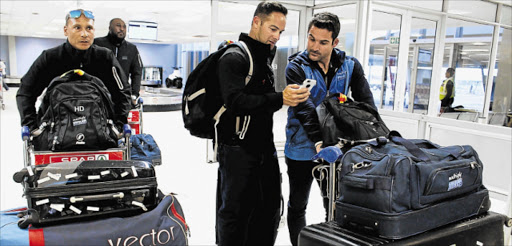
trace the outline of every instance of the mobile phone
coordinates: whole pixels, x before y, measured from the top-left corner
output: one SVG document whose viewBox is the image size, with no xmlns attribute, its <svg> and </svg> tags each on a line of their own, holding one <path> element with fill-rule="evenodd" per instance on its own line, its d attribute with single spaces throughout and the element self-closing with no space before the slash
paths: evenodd
<svg viewBox="0 0 512 246">
<path fill-rule="evenodd" d="M 306 79 L 302 82 L 304 83 L 299 87 L 302 88 L 307 88 L 310 92 L 311 90 L 316 84 L 316 80 L 312 79 Z"/>
</svg>

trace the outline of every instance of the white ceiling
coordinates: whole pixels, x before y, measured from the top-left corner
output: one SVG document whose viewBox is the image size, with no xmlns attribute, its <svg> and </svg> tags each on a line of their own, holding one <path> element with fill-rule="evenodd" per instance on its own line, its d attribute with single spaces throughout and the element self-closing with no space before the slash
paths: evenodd
<svg viewBox="0 0 512 246">
<path fill-rule="evenodd" d="M 64 18 L 68 11 L 80 8 L 93 11 L 95 18 L 96 37 L 105 36 L 108 32 L 108 23 L 113 18 L 121 18 L 127 22 L 131 20 L 157 22 L 158 26 L 158 43 L 188 43 L 210 41 L 211 0 L 199 0 L 179 1 L 175 0 L 159 1 L 102 1 L 98 0 L 86 1 L 82 0 L 68 1 L 59 0 L 51 1 L 0 0 L 0 35 L 52 38 L 64 38 L 63 29 L 65 22 Z M 227 39 L 236 39 L 239 33 L 249 31 L 251 18 L 258 0 L 235 0 L 240 3 L 219 2 L 218 24 L 215 28 L 220 40 Z M 298 11 L 289 11 L 286 32 L 282 35 L 298 35 Z M 327 3 L 335 0 L 282 0 L 281 2 L 298 5 L 309 5 Z M 512 0 L 491 0 L 509 5 Z M 340 17 L 345 18 L 352 13 L 341 13 Z M 346 27 L 347 31 L 355 26 L 353 23 Z M 386 21 L 381 21 L 385 25 Z"/>
<path fill-rule="evenodd" d="M 120 18 L 126 21 L 133 20 L 154 22 L 158 23 L 158 41 L 164 43 L 183 43 L 203 41 L 209 41 L 211 6 L 210 0 L 181 1 L 78 1 L 22 1 L 0 0 L 0 35 L 52 38 L 64 38 L 63 29 L 65 22 L 65 15 L 71 10 L 79 8 L 93 11 L 95 18 L 95 37 L 105 36 L 108 32 L 108 23 L 113 18 Z M 219 14 L 220 20 L 224 20 L 222 27 L 226 29 L 225 33 L 234 33 L 233 30 L 242 30 L 246 32 L 250 29 L 251 13 L 248 17 L 244 11 L 230 10 L 228 3 L 219 3 L 219 8 L 224 8 L 224 15 Z M 250 6 L 250 10 L 254 12 L 254 6 L 259 1 L 244 1 L 244 5 Z M 216 31 L 223 33 L 223 29 Z"/>
</svg>

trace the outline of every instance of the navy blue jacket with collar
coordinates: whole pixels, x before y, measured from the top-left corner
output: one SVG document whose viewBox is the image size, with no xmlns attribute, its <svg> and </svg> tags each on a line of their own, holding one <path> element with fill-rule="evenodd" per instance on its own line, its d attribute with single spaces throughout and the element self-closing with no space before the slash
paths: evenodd
<svg viewBox="0 0 512 246">
<path fill-rule="evenodd" d="M 350 56 L 346 56 L 344 51 L 335 48 L 332 53 L 330 64 L 334 66 L 334 75 L 331 81 L 325 82 L 326 78 L 317 63 L 309 59 L 307 51 L 299 52 L 289 57 L 290 62 L 286 69 L 286 74 L 287 84 L 302 84 L 305 79 L 314 79 L 318 82 L 311 90 L 311 94 L 307 101 L 302 103 L 295 107 L 289 107 L 286 131 L 285 155 L 290 159 L 297 160 L 309 161 L 316 153 L 315 143 L 320 142 L 322 139 L 318 117 L 316 111 L 316 107 L 323 101 L 326 96 L 336 93 L 342 93 L 347 94 L 350 88 L 352 98 L 356 101 L 365 102 L 375 107 L 373 96 L 361 65 L 356 58 Z"/>
</svg>

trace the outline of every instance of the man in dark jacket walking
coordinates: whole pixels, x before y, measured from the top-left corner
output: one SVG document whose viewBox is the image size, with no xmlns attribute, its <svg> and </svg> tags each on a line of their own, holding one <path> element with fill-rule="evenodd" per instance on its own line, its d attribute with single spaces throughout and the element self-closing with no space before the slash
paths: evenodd
<svg viewBox="0 0 512 246">
<path fill-rule="evenodd" d="M 288 214 L 287 218 L 291 241 L 293 245 L 297 245 L 297 238 L 300 231 L 306 224 L 305 215 L 311 186 L 313 179 L 311 174 L 313 167 L 319 165 L 310 160 L 322 147 L 322 137 L 319 120 L 315 109 L 323 101 L 326 96 L 338 93 L 348 94 L 349 87 L 355 101 L 365 102 L 375 107 L 372 94 L 360 63 L 353 57 L 346 56 L 344 52 L 336 48 L 339 41 L 338 36 L 340 29 L 340 23 L 338 17 L 332 13 L 324 12 L 315 15 L 308 27 L 308 38 L 307 49 L 290 57 L 290 62 L 286 69 L 287 85 L 302 84 L 305 79 L 316 79 L 316 84 L 311 90 L 311 95 L 307 101 L 296 106 L 288 108 L 288 119 L 286 129 L 285 160 L 287 164 L 290 187 L 290 195 L 288 205 Z M 324 206 L 328 207 L 325 198 Z M 321 187 L 326 188 L 327 184 Z"/>
<path fill-rule="evenodd" d="M 66 24 L 64 27 L 64 32 L 67 37 L 67 41 L 63 44 L 53 48 L 44 51 L 34 62 L 27 73 L 21 79 L 21 84 L 16 96 L 18 109 L 20 114 L 22 126 L 28 126 L 32 131 L 39 126 L 37 120 L 35 105 L 37 98 L 55 77 L 59 76 L 68 71 L 74 69 L 81 69 L 88 73 L 101 79 L 109 91 L 114 102 L 115 122 L 115 126 L 121 131 L 123 124 L 127 123 L 127 117 L 131 107 L 130 102 L 130 86 L 122 69 L 111 51 L 107 49 L 93 45 L 94 35 L 94 17 L 91 11 L 79 9 L 68 12 L 66 16 Z"/>
<path fill-rule="evenodd" d="M 110 21 L 109 28 L 109 32 L 107 36 L 94 39 L 94 44 L 110 49 L 114 53 L 124 72 L 131 80 L 131 85 L 132 103 L 136 104 L 135 100 L 139 97 L 139 93 L 141 85 L 142 70 L 143 64 L 137 47 L 133 44 L 125 40 L 126 36 L 126 24 L 121 18 L 115 18 Z"/>
<path fill-rule="evenodd" d="M 283 92 L 275 92 L 275 84 L 271 64 L 276 49 L 275 45 L 285 28 L 287 9 L 279 3 L 271 2 L 263 2 L 258 5 L 253 18 L 249 34 L 242 33 L 239 38 L 249 49 L 251 56 L 247 56 L 244 51 L 237 47 L 229 48 L 219 60 L 218 73 L 222 98 L 227 108 L 226 112 L 222 114 L 218 128 L 219 189 L 220 201 L 217 217 L 217 237 L 219 245 L 274 245 L 280 218 L 280 200 L 281 194 L 279 165 L 273 140 L 273 114 L 284 105 L 294 106 L 306 100 L 309 95 L 308 89 L 299 89 L 298 85 L 287 86 Z M 245 80 L 249 70 L 249 59 L 253 59 L 253 74 L 246 86 Z"/>
</svg>

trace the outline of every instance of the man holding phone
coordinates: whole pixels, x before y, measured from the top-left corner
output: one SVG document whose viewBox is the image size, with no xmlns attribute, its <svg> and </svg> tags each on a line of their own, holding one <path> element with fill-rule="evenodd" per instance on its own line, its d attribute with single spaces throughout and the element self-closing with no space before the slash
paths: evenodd
<svg viewBox="0 0 512 246">
<path fill-rule="evenodd" d="M 312 169 L 318 164 L 311 161 L 312 157 L 322 149 L 322 137 L 318 117 L 315 109 L 327 96 L 338 93 L 348 94 L 349 87 L 354 100 L 365 102 L 375 107 L 374 100 L 360 63 L 354 57 L 346 56 L 344 51 L 335 48 L 339 41 L 338 36 L 340 29 L 340 23 L 338 17 L 330 12 L 317 13 L 308 25 L 308 41 L 306 50 L 290 56 L 290 62 L 286 69 L 287 84 L 309 84 L 310 96 L 306 101 L 288 109 L 288 119 L 286 129 L 285 159 L 288 167 L 290 190 L 287 219 L 291 242 L 296 246 L 299 232 L 306 225 L 305 216 L 311 185 L 313 180 Z M 324 198 L 324 208 L 328 209 L 328 200 Z M 320 187 L 327 189 L 326 185 Z M 325 190 L 321 191 L 326 194 Z"/>
</svg>

